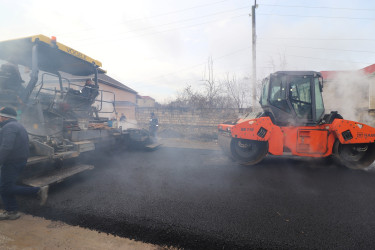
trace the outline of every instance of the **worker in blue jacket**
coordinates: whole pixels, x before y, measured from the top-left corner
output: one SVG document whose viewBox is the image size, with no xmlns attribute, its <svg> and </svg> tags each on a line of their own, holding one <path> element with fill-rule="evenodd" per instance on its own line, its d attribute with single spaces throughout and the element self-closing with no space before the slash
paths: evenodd
<svg viewBox="0 0 375 250">
<path fill-rule="evenodd" d="M 43 206 L 46 201 L 48 193 L 48 186 L 40 187 L 19 186 L 15 184 L 25 166 L 29 155 L 29 143 L 28 134 L 24 127 L 16 121 L 17 113 L 12 107 L 4 107 L 0 109 L 0 163 L 1 167 L 0 188 L 0 192 L 5 212 L 0 213 L 0 220 L 14 220 L 19 218 L 20 214 L 18 211 L 18 206 L 15 195 L 38 195 L 41 199 L 41 204 Z"/>
</svg>

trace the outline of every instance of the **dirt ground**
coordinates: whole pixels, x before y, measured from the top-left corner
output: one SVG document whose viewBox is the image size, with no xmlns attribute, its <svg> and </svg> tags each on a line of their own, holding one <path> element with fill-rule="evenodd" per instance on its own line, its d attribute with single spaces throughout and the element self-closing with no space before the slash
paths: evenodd
<svg viewBox="0 0 375 250">
<path fill-rule="evenodd" d="M 20 219 L 12 221 L 0 221 L 0 249 L 9 250 L 13 250 L 26 249 L 30 250 L 35 249 L 87 249 L 144 249 L 148 250 L 163 249 L 161 247 L 114 236 L 89 230 L 75 226 L 70 226 L 64 223 L 56 221 L 51 221 L 29 215 L 23 214 Z"/>
<path fill-rule="evenodd" d="M 114 236 L 86 229 L 76 226 L 71 226 L 59 221 L 51 221 L 25 214 L 19 219 L 14 221 L 0 221 L 0 249 L 9 250 L 15 250 L 26 249 L 30 250 L 37 249 L 83 249 L 87 250 L 106 249 L 146 249 L 144 250 L 167 249 L 163 247 Z M 213 142 L 202 142 L 183 139 L 160 139 L 160 143 L 165 147 L 180 147 L 191 148 L 214 149 L 219 149 L 217 143 Z"/>
</svg>

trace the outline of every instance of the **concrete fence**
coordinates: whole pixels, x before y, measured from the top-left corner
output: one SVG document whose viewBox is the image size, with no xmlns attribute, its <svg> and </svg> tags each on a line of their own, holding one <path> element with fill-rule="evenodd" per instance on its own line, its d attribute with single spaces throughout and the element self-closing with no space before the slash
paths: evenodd
<svg viewBox="0 0 375 250">
<path fill-rule="evenodd" d="M 226 121 L 234 120 L 252 111 L 249 109 L 198 109 L 176 108 L 142 108 L 138 107 L 136 110 L 136 118 L 139 125 L 143 128 L 148 129 L 149 119 L 152 112 L 156 115 L 159 120 L 159 130 L 158 135 L 161 137 L 173 137 L 192 138 L 204 140 L 211 140 L 217 138 L 217 125 Z"/>
</svg>

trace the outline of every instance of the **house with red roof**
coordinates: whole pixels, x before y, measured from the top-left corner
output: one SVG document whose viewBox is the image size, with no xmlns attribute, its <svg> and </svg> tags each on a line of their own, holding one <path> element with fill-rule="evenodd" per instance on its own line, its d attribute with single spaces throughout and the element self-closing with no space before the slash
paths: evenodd
<svg viewBox="0 0 375 250">
<path fill-rule="evenodd" d="M 324 80 L 332 80 L 338 74 L 348 72 L 352 72 L 350 71 L 323 71 L 319 72 L 321 73 Z M 375 64 L 373 64 L 371 65 L 366 67 L 359 70 L 357 70 L 361 72 L 364 74 L 370 77 L 373 76 L 375 76 Z"/>
<path fill-rule="evenodd" d="M 155 99 L 149 96 L 142 96 L 138 95 L 137 98 L 137 106 L 140 107 L 146 107 L 151 108 L 155 107 Z"/>
</svg>

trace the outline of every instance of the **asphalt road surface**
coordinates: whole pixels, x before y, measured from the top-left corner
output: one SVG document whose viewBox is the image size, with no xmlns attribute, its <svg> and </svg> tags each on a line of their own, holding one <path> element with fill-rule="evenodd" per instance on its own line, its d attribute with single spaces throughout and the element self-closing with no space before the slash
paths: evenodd
<svg viewBox="0 0 375 250">
<path fill-rule="evenodd" d="M 41 209 L 35 199 L 25 198 L 20 202 L 22 211 L 34 215 L 56 220 L 120 236 L 157 244 L 192 249 L 296 249 L 375 249 L 375 172 L 356 171 L 334 166 L 318 160 L 311 161 L 276 157 L 268 157 L 258 166 L 240 166 L 232 162 L 222 155 L 220 151 L 196 149 L 170 148 L 162 148 L 153 152 L 127 152 L 103 156 L 98 155 L 90 160 L 97 166 L 94 170 L 80 174 L 52 187 L 47 205 Z"/>
</svg>

